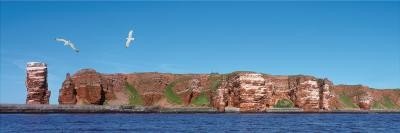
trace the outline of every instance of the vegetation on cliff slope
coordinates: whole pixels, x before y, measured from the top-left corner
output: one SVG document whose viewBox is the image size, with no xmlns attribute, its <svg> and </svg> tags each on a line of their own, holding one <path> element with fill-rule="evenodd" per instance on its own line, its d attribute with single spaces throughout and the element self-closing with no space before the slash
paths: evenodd
<svg viewBox="0 0 400 133">
<path fill-rule="evenodd" d="M 212 93 L 216 92 L 216 91 L 221 84 L 223 77 L 223 75 L 215 74 L 211 74 L 208 79 L 208 84 L 209 82 L 208 88 Z M 198 106 L 209 106 L 210 104 L 210 96 L 208 96 L 206 92 L 201 92 L 201 94 L 193 99 L 191 102 L 191 104 Z"/>
<path fill-rule="evenodd" d="M 341 104 L 343 108 L 359 108 L 357 104 L 355 104 L 351 97 L 347 96 L 346 94 L 342 93 L 343 94 L 339 94 L 339 101 Z"/>
<path fill-rule="evenodd" d="M 213 75 L 209 77 L 209 79 L 211 82 L 209 87 L 212 92 L 215 92 L 221 84 L 223 76 L 221 75 Z"/>
<path fill-rule="evenodd" d="M 290 100 L 286 99 L 282 99 L 278 101 L 276 105 L 273 106 L 276 108 L 293 108 L 294 107 L 294 103 Z"/>
<path fill-rule="evenodd" d="M 197 106 L 208 106 L 210 103 L 209 97 L 205 94 L 207 93 L 202 92 L 201 94 L 193 99 L 192 104 L 196 105 Z"/>
<path fill-rule="evenodd" d="M 165 95 L 168 101 L 169 102 L 175 104 L 182 104 L 182 101 L 180 97 L 173 91 L 173 87 L 175 86 L 175 82 L 171 82 L 173 83 L 168 84 L 165 89 Z"/>
<path fill-rule="evenodd" d="M 397 109 L 400 107 L 394 103 L 388 96 L 384 96 L 383 98 L 377 101 L 374 101 L 372 107 L 374 109 Z"/>
<path fill-rule="evenodd" d="M 382 103 L 386 108 L 390 109 L 394 109 L 398 108 L 396 104 L 387 96 L 384 96 L 382 102 Z"/>
<path fill-rule="evenodd" d="M 374 109 L 385 109 L 385 107 L 378 101 L 374 101 L 371 108 Z"/>
<path fill-rule="evenodd" d="M 129 92 L 130 96 L 129 97 L 129 104 L 132 105 L 143 105 L 143 101 L 140 94 L 138 92 L 133 86 L 127 83 L 125 85 L 125 89 Z"/>
</svg>

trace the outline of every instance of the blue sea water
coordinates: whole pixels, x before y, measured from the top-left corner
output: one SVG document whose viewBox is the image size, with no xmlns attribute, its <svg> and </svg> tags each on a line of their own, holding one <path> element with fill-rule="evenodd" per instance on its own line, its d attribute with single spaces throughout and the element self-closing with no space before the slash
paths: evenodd
<svg viewBox="0 0 400 133">
<path fill-rule="evenodd" d="M 400 133 L 400 113 L 368 114 L 301 114 L 244 114 L 228 113 L 226 114 L 0 114 L 1 129 L 0 132 L 386 132 Z"/>
</svg>

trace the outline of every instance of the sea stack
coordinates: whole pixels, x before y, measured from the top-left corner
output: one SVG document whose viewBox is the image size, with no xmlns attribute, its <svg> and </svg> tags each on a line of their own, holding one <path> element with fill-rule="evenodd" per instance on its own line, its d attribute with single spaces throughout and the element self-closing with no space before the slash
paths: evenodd
<svg viewBox="0 0 400 133">
<path fill-rule="evenodd" d="M 27 63 L 26 72 L 27 72 L 26 79 L 27 95 L 26 104 L 49 104 L 50 91 L 48 90 L 47 77 L 47 64 L 39 62 L 29 62 Z"/>
</svg>

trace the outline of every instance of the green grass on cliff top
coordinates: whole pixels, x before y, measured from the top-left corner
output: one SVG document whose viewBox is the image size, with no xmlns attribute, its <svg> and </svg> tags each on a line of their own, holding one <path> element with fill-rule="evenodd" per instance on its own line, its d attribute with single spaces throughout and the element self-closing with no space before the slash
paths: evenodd
<svg viewBox="0 0 400 133">
<path fill-rule="evenodd" d="M 293 108 L 294 107 L 294 103 L 290 100 L 286 99 L 282 99 L 278 101 L 276 105 L 273 106 L 276 108 Z"/>
<path fill-rule="evenodd" d="M 171 82 L 173 83 L 168 84 L 165 89 L 165 95 L 168 101 L 169 102 L 175 104 L 181 104 L 183 103 L 180 97 L 173 91 L 173 87 L 175 86 L 175 82 Z"/>
<path fill-rule="evenodd" d="M 143 101 L 141 96 L 133 86 L 127 83 L 125 84 L 125 88 L 129 93 L 130 95 L 129 100 L 129 104 L 132 105 L 143 105 Z"/>
<path fill-rule="evenodd" d="M 210 105 L 210 102 L 209 97 L 207 97 L 206 93 L 202 92 L 200 95 L 193 99 L 192 104 L 196 105 L 197 106 L 206 106 Z"/>
</svg>

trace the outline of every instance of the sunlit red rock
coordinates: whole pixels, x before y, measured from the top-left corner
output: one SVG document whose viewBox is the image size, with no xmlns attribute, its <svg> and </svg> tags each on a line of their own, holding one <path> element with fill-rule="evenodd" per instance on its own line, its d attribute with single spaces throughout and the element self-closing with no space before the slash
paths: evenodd
<svg viewBox="0 0 400 133">
<path fill-rule="evenodd" d="M 49 104 L 50 91 L 48 90 L 47 77 L 47 64 L 38 62 L 29 62 L 27 63 L 26 72 L 26 83 L 27 93 L 26 104 Z"/>
<path fill-rule="evenodd" d="M 340 100 L 341 93 L 344 91 L 349 93 L 353 103 L 362 109 L 370 109 L 373 103 L 381 99 L 390 98 L 395 104 L 400 103 L 399 97 L 400 93 L 393 93 L 389 90 L 372 90 L 365 86 L 335 86 L 332 82 L 327 79 L 321 79 L 311 76 L 300 75 L 288 76 L 279 76 L 263 74 L 251 72 L 236 72 L 228 74 L 181 74 L 159 73 L 152 72 L 146 73 L 116 74 L 102 74 L 90 69 L 83 69 L 71 76 L 67 76 L 60 91 L 59 104 L 79 104 L 122 105 L 130 104 L 131 93 L 126 89 L 126 85 L 130 85 L 140 97 L 142 101 L 139 105 L 149 106 L 172 107 L 177 107 L 196 106 L 192 104 L 193 100 L 201 94 L 205 94 L 209 98 L 210 104 L 204 106 L 210 106 L 222 111 L 262 112 L 275 107 L 280 100 L 293 102 L 293 107 L 302 109 L 305 111 L 317 111 L 326 110 L 343 109 L 343 104 Z M 166 89 L 168 85 L 181 101 L 181 103 L 171 103 L 166 96 Z M 219 81 L 217 86 L 212 87 L 215 81 Z"/>
<path fill-rule="evenodd" d="M 357 85 L 336 85 L 335 87 L 335 91 L 338 97 L 341 95 L 343 95 L 349 97 L 354 103 L 354 105 L 357 105 L 360 109 L 369 110 L 371 107 L 373 103 L 373 99 L 377 100 L 381 99 L 383 95 L 378 93 L 385 91 L 383 90 L 376 92 L 368 87 L 369 86 Z M 374 99 L 373 97 L 373 93 L 374 94 L 376 95 Z M 380 94 L 378 95 L 375 94 Z"/>
<path fill-rule="evenodd" d="M 60 89 L 59 96 L 59 104 L 75 104 L 77 103 L 76 94 L 77 93 L 75 89 L 75 85 L 74 85 L 69 73 L 67 73 L 66 78 L 62 85 L 62 88 Z"/>
</svg>

